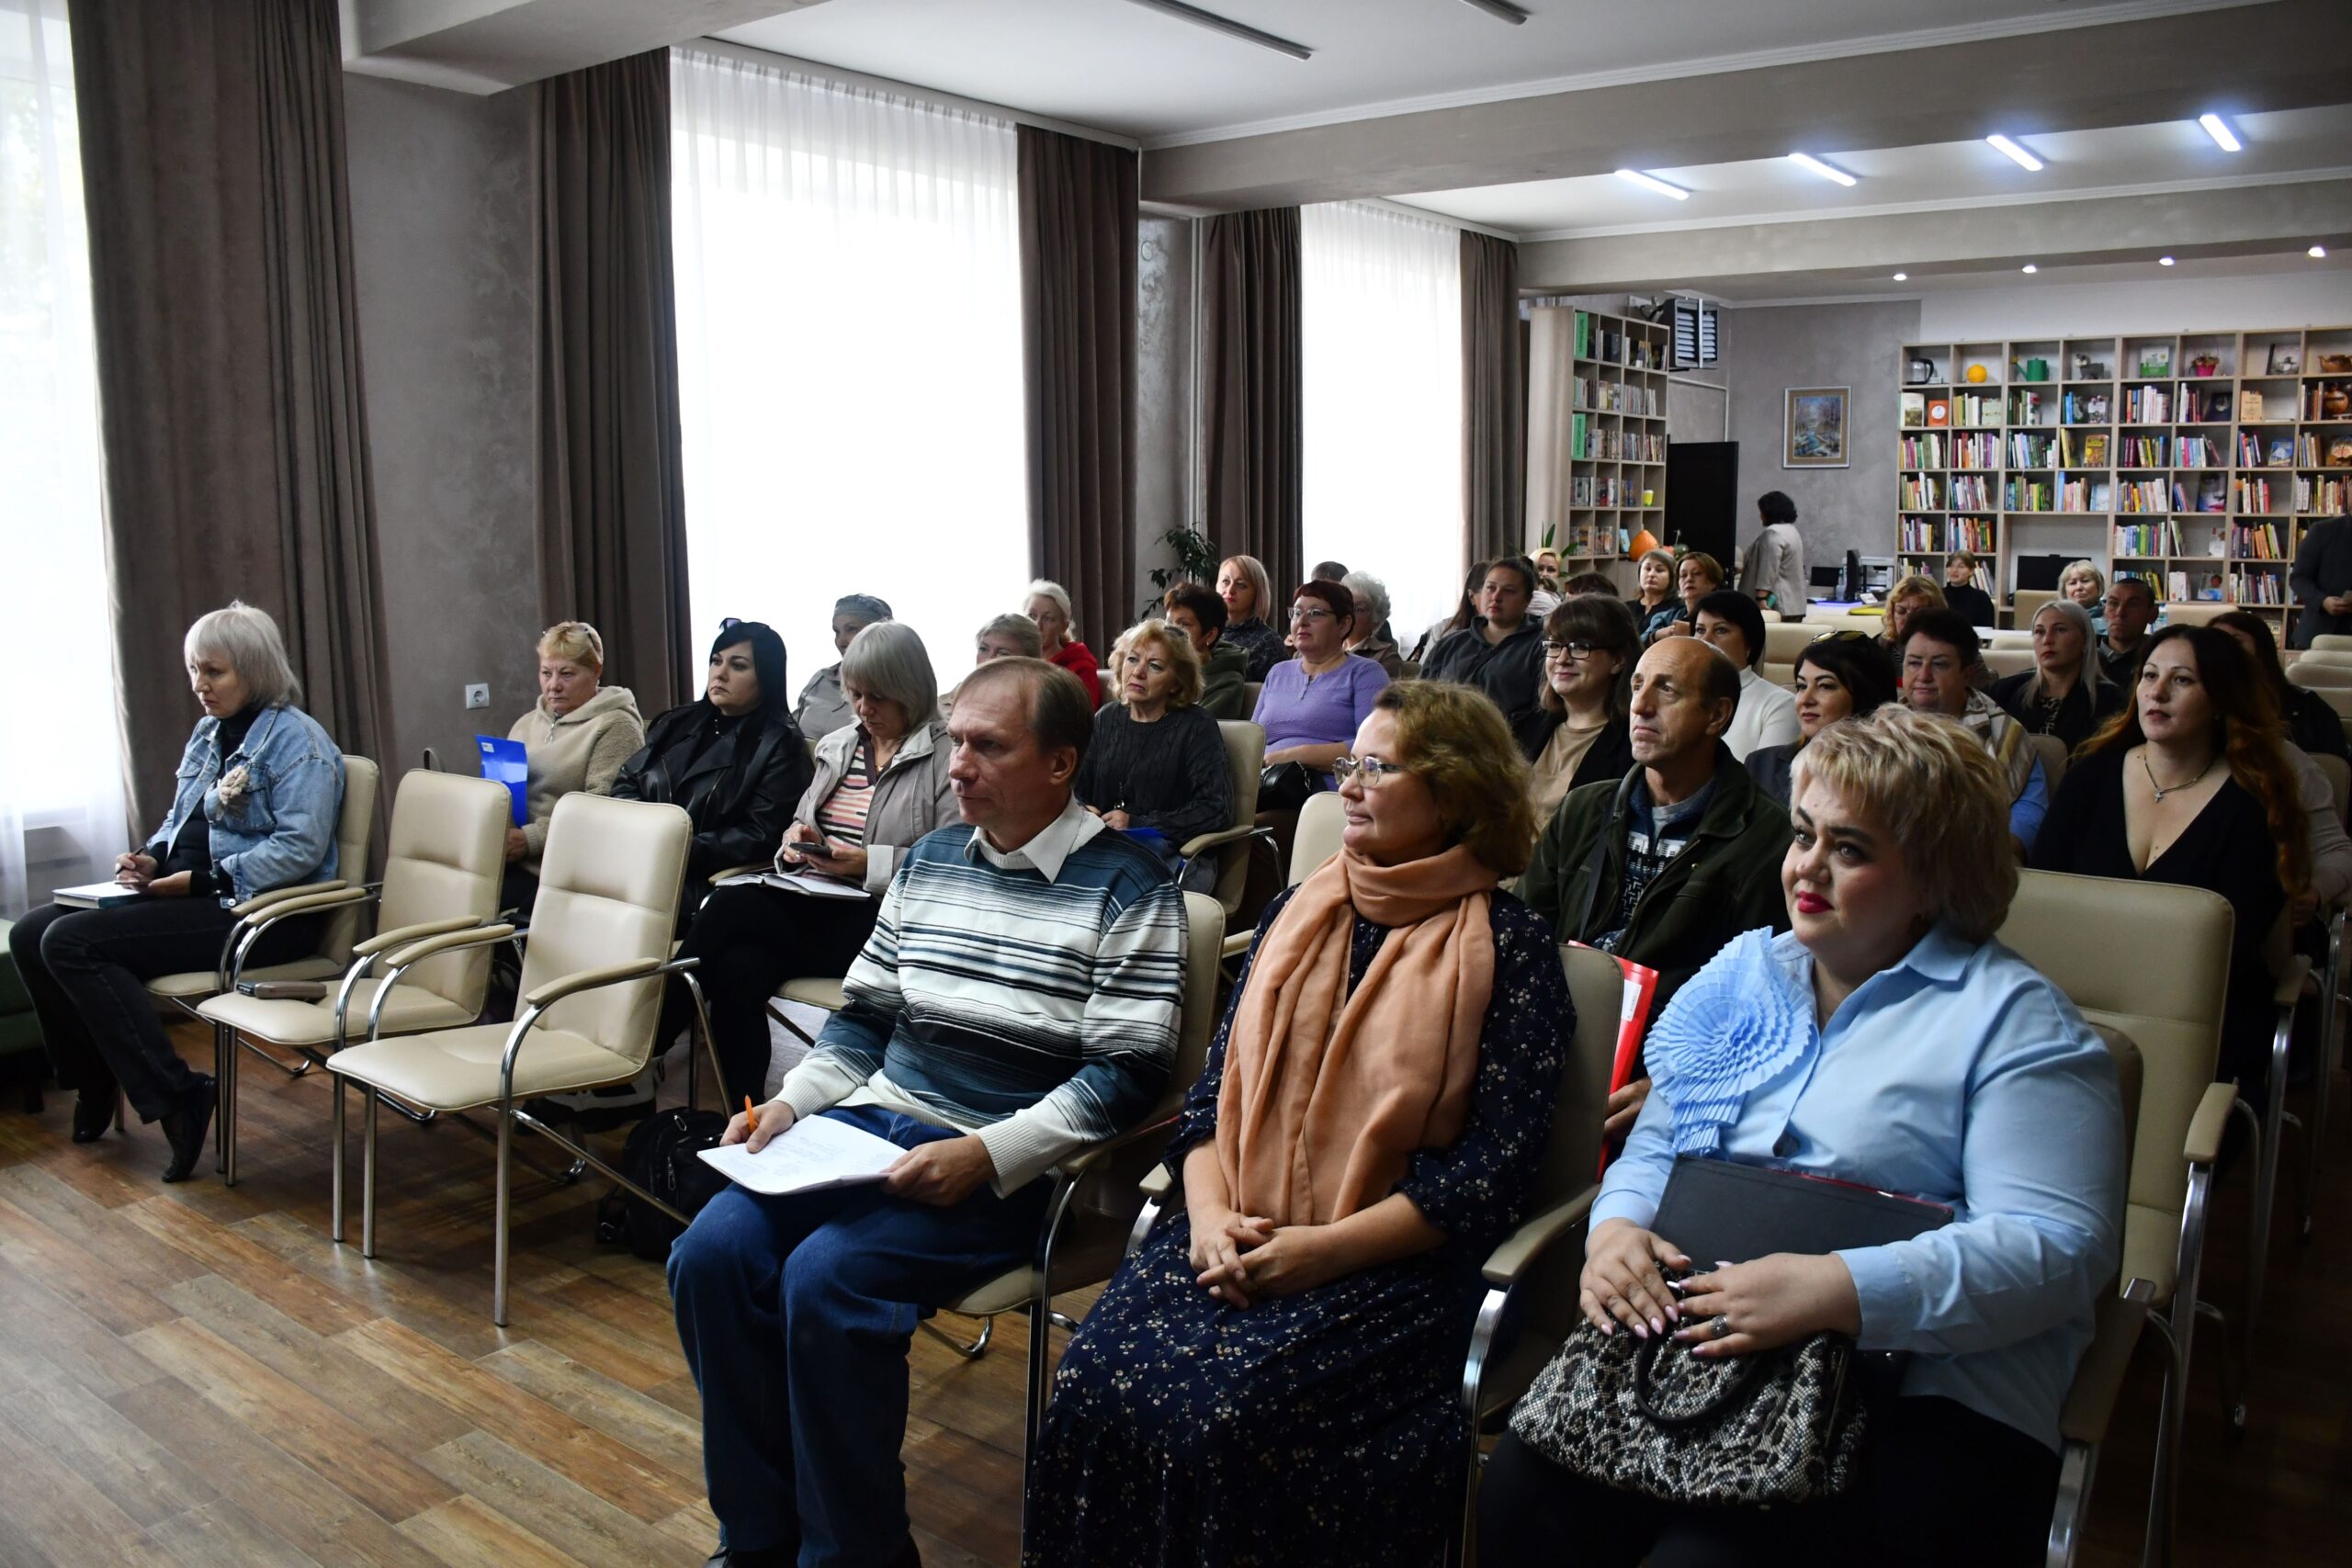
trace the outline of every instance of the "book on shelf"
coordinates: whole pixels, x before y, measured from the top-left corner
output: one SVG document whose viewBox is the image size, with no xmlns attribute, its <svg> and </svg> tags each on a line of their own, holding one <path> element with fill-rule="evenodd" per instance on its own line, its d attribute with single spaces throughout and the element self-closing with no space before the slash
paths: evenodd
<svg viewBox="0 0 2352 1568">
<path fill-rule="evenodd" d="M 2288 467 L 2292 465 L 2294 460 L 2294 440 L 2289 436 L 2280 434 L 2270 437 L 2267 443 L 2265 466 L 2278 467 Z"/>
<path fill-rule="evenodd" d="M 2305 422 L 2341 422 L 2352 419 L 2352 380 L 2337 380 L 2308 382 L 2302 389 L 2301 417 Z"/>
<path fill-rule="evenodd" d="M 2235 574 L 2233 581 L 2232 597 L 2239 604 L 2267 606 L 2278 606 L 2284 604 L 2284 590 L 2278 573 L 2266 571 L 2248 571 Z"/>
<path fill-rule="evenodd" d="M 2018 388 L 2009 393 L 2009 410 L 2007 423 L 2017 425 L 2041 424 L 2043 398 L 2040 391 Z"/>
<path fill-rule="evenodd" d="M 2233 481 L 2233 510 L 2242 513 L 2269 513 L 2275 511 L 2273 484 L 2267 478 L 2255 479 L 2239 478 Z"/>
<path fill-rule="evenodd" d="M 2011 476 L 2004 484 L 2004 510 L 2011 512 L 2048 512 L 2053 510 L 2053 488 L 2048 480 L 2031 480 Z"/>
<path fill-rule="evenodd" d="M 2118 510 L 2127 513 L 2161 513 L 2173 510 L 2165 480 L 2152 478 L 2129 482 L 2122 487 Z"/>
<path fill-rule="evenodd" d="M 2161 387 L 2133 387 L 2127 389 L 2124 396 L 2124 420 L 2126 423 L 2143 424 L 2170 423 L 2174 400 L 2165 389 Z"/>
<path fill-rule="evenodd" d="M 2199 477 L 2194 495 L 2183 481 L 2176 479 L 2173 485 L 2173 511 L 2177 512 L 2218 513 L 2226 510 L 2225 483 L 2222 474 L 2215 473 Z"/>
<path fill-rule="evenodd" d="M 2108 465 L 2109 437 L 2105 434 L 2094 434 L 2084 436 L 2082 465 L 2086 468 L 2102 468 Z"/>
<path fill-rule="evenodd" d="M 1589 312 L 1578 310 L 1574 313 L 1574 355 L 1578 358 L 1590 358 L 1590 341 L 1592 320 Z"/>
<path fill-rule="evenodd" d="M 2145 524 L 2117 524 L 2113 530 L 2113 556 L 2119 559 L 2155 559 L 2177 555 L 2179 537 L 2177 524 L 2166 522 Z"/>
<path fill-rule="evenodd" d="M 2185 468 L 2211 468 L 2223 466 L 2220 447 L 2212 438 L 2202 435 L 2183 434 L 2179 437 L 2177 447 L 2177 467 Z"/>
<path fill-rule="evenodd" d="M 2000 394 L 1961 392 L 1953 398 L 1954 424 L 1966 427 L 1998 426 L 2003 421 L 2003 400 Z"/>
<path fill-rule="evenodd" d="M 1906 391 L 1901 394 L 1901 427 L 1905 428 L 1923 428 L 1926 423 L 1926 399 L 1923 393 Z"/>
<path fill-rule="evenodd" d="M 2103 513 L 2110 510 L 2109 482 L 2104 479 L 2083 476 L 2068 478 L 2060 488 L 2058 511 L 2068 513 Z"/>
<path fill-rule="evenodd" d="M 1996 553 L 1996 529 L 1993 519 L 1978 517 L 1953 517 L 1948 521 L 1945 532 L 1945 551 L 1965 551 L 1973 555 L 1989 556 Z"/>
<path fill-rule="evenodd" d="M 2279 560 L 2284 558 L 2278 527 L 2274 524 L 2239 524 L 2232 529 L 2231 555 L 2240 559 Z"/>
<path fill-rule="evenodd" d="M 1998 435 L 1991 434 L 1957 434 L 1951 439 L 1951 467 L 1965 469 L 1996 470 L 2001 467 L 2001 442 Z"/>
<path fill-rule="evenodd" d="M 2015 432 L 2009 435 L 2008 466 L 2015 468 L 2039 469 L 2050 468 L 2053 441 L 2050 435 L 2025 432 Z"/>
<path fill-rule="evenodd" d="M 1899 529 L 1901 540 L 1900 548 L 1905 551 L 1932 552 L 1938 549 L 1936 526 L 1930 518 L 1905 516 L 1900 519 Z"/>
<path fill-rule="evenodd" d="M 1984 475 L 1972 473 L 1952 475 L 1948 481 L 1949 505 L 1953 510 L 1984 511 L 1992 509 L 1993 503 L 1989 482 Z"/>
<path fill-rule="evenodd" d="M 1931 428 L 1940 428 L 1948 426 L 1950 423 L 1951 408 L 1949 399 L 1938 397 L 1928 399 L 1927 404 L 1927 423 Z"/>
<path fill-rule="evenodd" d="M 2144 378 L 2161 378 L 2170 375 L 2172 354 L 2171 344 L 2149 344 L 2138 349 L 2139 376 Z"/>
<path fill-rule="evenodd" d="M 2152 436 L 2132 435 L 2119 438 L 2119 466 L 2133 468 L 2160 468 L 2167 467 L 2168 438 L 2161 435 Z"/>
<path fill-rule="evenodd" d="M 1934 511 L 1944 510 L 1943 481 L 1933 474 L 1906 474 L 1902 478 L 1900 504 L 1906 509 Z"/>
<path fill-rule="evenodd" d="M 2336 516 L 2344 515 L 2352 501 L 2352 479 L 2330 476 L 2297 475 L 2294 479 L 2295 511 L 2301 514 Z"/>
<path fill-rule="evenodd" d="M 1907 469 L 1939 469 L 1946 467 L 1945 438 L 1939 434 L 1927 433 L 1903 436 L 1901 443 L 1901 466 Z"/>
<path fill-rule="evenodd" d="M 2222 558 L 2230 555 L 2232 527 L 2225 521 L 2190 525 L 2188 533 L 2196 547 L 2193 550 L 2184 547 L 2181 553 L 2200 555 L 2213 558 Z M 2180 526 L 2176 523 L 2173 526 L 2177 529 Z"/>
</svg>

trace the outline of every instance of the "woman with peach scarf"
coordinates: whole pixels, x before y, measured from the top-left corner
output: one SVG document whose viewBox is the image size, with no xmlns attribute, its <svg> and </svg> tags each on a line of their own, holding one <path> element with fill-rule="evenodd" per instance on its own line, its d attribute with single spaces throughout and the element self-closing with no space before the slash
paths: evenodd
<svg viewBox="0 0 2352 1568">
<path fill-rule="evenodd" d="M 1551 928 L 1498 884 L 1523 867 L 1532 833 L 1523 765 L 1493 704 L 1470 688 L 1409 681 L 1385 687 L 1338 769 L 1347 821 L 1341 853 L 1268 908 L 1203 1077 L 1192 1090 L 1166 1158 L 1183 1192 L 1106 1290 L 1060 1362 L 1030 1497 L 1025 1561 L 1034 1567 L 1315 1562 L 1371 1565 L 1434 1563 L 1457 1509 L 1465 1433 L 1453 1397 L 1489 1248 L 1521 1217 L 1546 1139 L 1573 1016 Z"/>
</svg>

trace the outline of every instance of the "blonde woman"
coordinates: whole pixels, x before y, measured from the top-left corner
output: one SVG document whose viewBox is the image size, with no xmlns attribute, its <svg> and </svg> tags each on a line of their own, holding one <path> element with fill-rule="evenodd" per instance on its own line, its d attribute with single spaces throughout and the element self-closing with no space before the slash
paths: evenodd
<svg viewBox="0 0 2352 1568">
<path fill-rule="evenodd" d="M 1189 638 L 1162 619 L 1142 621 L 1121 638 L 1112 656 L 1115 694 L 1096 714 L 1093 737 L 1073 784 L 1077 798 L 1112 828 L 1137 833 L 1172 863 L 1177 850 L 1193 838 L 1234 825 L 1233 784 L 1217 722 L 1198 705 L 1204 684 L 1201 661 Z"/>
<path fill-rule="evenodd" d="M 1271 666 L 1289 657 L 1282 631 L 1269 624 L 1267 617 L 1279 606 L 1275 602 L 1270 576 L 1262 562 L 1253 556 L 1237 555 L 1222 561 L 1215 586 L 1228 613 L 1224 640 L 1242 649 L 1247 655 L 1246 681 L 1263 682 Z"/>
<path fill-rule="evenodd" d="M 1086 690 L 1090 705 L 1099 707 L 1103 699 L 1100 688 L 1100 667 L 1094 652 L 1077 637 L 1069 594 L 1060 584 L 1039 578 L 1029 585 L 1023 611 L 1038 627 L 1044 659 L 1070 671 Z"/>
<path fill-rule="evenodd" d="M 601 685 L 605 647 L 595 628 L 582 621 L 564 621 L 548 628 L 537 642 L 539 702 L 511 727 L 508 739 L 524 743 L 528 760 L 527 822 L 507 831 L 505 876 L 501 907 L 528 915 L 535 900 L 537 873 L 553 809 L 561 796 L 573 793 L 609 795 L 622 765 L 644 743 L 645 725 L 630 690 Z"/>
<path fill-rule="evenodd" d="M 2058 592 L 2060 598 L 2080 604 L 2090 617 L 2095 636 L 2104 637 L 2106 631 L 2103 601 L 2106 590 L 2106 576 L 2094 562 L 2086 558 L 2072 562 L 2064 569 L 2059 579 Z"/>
</svg>

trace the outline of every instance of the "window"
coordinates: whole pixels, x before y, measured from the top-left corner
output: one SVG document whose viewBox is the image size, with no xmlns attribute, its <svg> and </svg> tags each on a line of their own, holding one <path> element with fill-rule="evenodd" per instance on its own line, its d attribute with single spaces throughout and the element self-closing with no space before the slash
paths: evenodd
<svg viewBox="0 0 2352 1568">
<path fill-rule="evenodd" d="M 1332 558 L 1382 579 L 1391 594 L 1393 630 L 1408 652 L 1425 626 L 1456 608 L 1465 569 L 1462 459 L 1462 344 L 1459 231 L 1359 203 L 1305 206 L 1302 212 L 1303 544 L 1307 564 Z"/>
<path fill-rule="evenodd" d="M 8 498 L 0 507 L 0 558 L 7 561 L 9 594 L 0 623 L 0 665 L 13 673 L 0 684 L 0 915 L 17 915 L 54 886 L 102 878 L 125 845 L 126 827 L 101 507 L 101 448 L 82 185 L 65 0 L 0 0 L 0 472 L 7 476 Z"/>
<path fill-rule="evenodd" d="M 829 623 L 834 599 L 852 591 L 878 594 L 922 634 L 945 687 L 970 666 L 972 634 L 989 615 L 1019 604 L 1028 569 L 1015 131 L 1010 123 L 689 49 L 672 50 L 674 244 L 684 479 L 693 617 L 707 634 L 727 615 L 773 623 L 787 641 L 795 686 L 833 659 Z"/>
</svg>

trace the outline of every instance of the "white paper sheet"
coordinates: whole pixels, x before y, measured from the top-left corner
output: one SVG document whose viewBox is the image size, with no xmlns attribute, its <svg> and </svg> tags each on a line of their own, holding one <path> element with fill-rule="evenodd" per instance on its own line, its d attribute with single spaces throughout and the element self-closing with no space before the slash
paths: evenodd
<svg viewBox="0 0 2352 1568">
<path fill-rule="evenodd" d="M 816 897 L 855 900 L 868 897 L 863 886 L 809 872 L 781 873 L 769 872 L 747 874 L 725 879 L 719 886 L 732 886 L 756 883 Z"/>
<path fill-rule="evenodd" d="M 888 1141 L 833 1118 L 820 1115 L 796 1121 L 792 1127 L 754 1154 L 740 1144 L 701 1151 L 698 1156 L 736 1184 L 769 1196 L 880 1181 L 883 1172 L 907 1151 Z"/>
</svg>

